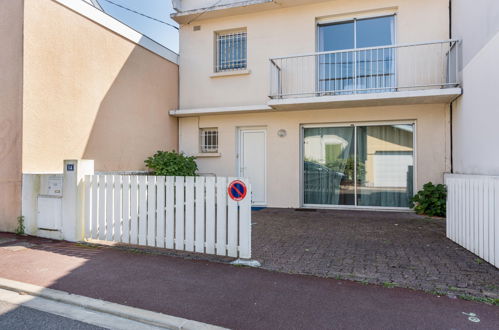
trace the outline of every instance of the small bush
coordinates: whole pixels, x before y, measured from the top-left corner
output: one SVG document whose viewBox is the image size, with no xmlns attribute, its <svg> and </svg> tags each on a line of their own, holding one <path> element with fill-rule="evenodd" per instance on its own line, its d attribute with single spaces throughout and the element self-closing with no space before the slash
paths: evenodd
<svg viewBox="0 0 499 330">
<path fill-rule="evenodd" d="M 178 153 L 174 151 L 170 152 L 161 151 L 157 151 L 153 156 L 146 159 L 145 163 L 148 168 L 152 170 L 154 175 L 163 176 L 195 176 L 198 169 L 197 165 L 195 161 L 195 157 L 188 157 L 181 153 Z"/>
<path fill-rule="evenodd" d="M 20 216 L 17 218 L 18 224 L 18 225 L 15 231 L 16 234 L 19 235 L 24 235 L 25 233 L 24 216 Z"/>
<path fill-rule="evenodd" d="M 435 185 L 431 182 L 424 184 L 422 191 L 421 189 L 411 200 L 411 205 L 414 209 L 417 214 L 423 214 L 429 216 L 433 216 L 446 217 L 446 204 L 447 190 L 444 184 L 439 184 Z"/>
</svg>

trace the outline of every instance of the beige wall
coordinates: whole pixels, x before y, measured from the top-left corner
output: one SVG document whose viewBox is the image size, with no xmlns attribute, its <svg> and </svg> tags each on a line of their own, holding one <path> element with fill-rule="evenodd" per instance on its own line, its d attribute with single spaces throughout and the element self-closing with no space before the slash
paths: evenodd
<svg viewBox="0 0 499 330">
<path fill-rule="evenodd" d="M 416 123 L 416 173 L 417 188 L 421 188 L 423 184 L 429 181 L 440 184 L 443 180 L 443 173 L 450 169 L 449 125 L 449 105 L 415 105 L 411 106 L 399 106 L 300 111 L 229 115 L 220 115 L 185 118 L 180 118 L 180 149 L 190 155 L 199 153 L 199 128 L 208 127 L 219 127 L 219 149 L 221 157 L 197 159 L 201 172 L 225 176 L 237 176 L 236 154 L 237 150 L 237 127 L 265 127 L 267 131 L 267 149 L 268 205 L 274 207 L 299 207 L 300 200 L 300 124 L 329 123 L 407 121 Z M 278 129 L 285 129 L 288 135 L 283 138 L 277 136 Z M 281 189 L 284 185 L 289 189 Z"/>
<path fill-rule="evenodd" d="M 0 37 L 2 48 L 0 52 L 0 83 L 0 231 L 14 231 L 17 222 L 16 218 L 21 215 L 21 184 L 22 172 L 21 168 L 22 144 L 22 85 L 23 13 L 23 0 L 0 0 Z"/>
<path fill-rule="evenodd" d="M 178 107 L 178 66 L 114 33 L 57 3 L 49 0 L 25 0 L 25 39 L 23 162 L 23 172 L 61 172 L 63 159 L 82 158 L 95 160 L 96 171 L 137 170 L 144 169 L 144 159 L 158 150 L 177 149 L 177 119 L 169 116 L 167 111 Z"/>
<path fill-rule="evenodd" d="M 269 87 L 269 58 L 312 52 L 316 51 L 316 20 L 325 18 L 342 19 L 396 13 L 396 43 L 420 42 L 449 39 L 449 23 L 448 0 L 337 0 L 327 2 L 284 8 L 207 20 L 199 19 L 189 24 L 182 24 L 180 34 L 180 105 L 180 109 L 264 104 L 268 101 Z M 217 31 L 245 27 L 248 34 L 248 69 L 252 72 L 246 75 L 212 78 L 214 67 L 214 35 Z M 201 26 L 201 31 L 193 31 L 193 26 Z"/>
</svg>

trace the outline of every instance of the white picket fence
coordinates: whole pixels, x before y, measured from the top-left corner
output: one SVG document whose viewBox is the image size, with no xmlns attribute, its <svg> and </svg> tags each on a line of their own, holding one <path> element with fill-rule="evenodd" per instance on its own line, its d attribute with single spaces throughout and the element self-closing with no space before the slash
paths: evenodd
<svg viewBox="0 0 499 330">
<path fill-rule="evenodd" d="M 227 187 L 234 178 L 216 177 L 176 177 L 121 175 L 86 175 L 85 180 L 84 225 L 86 238 L 155 247 L 250 259 L 251 255 L 251 193 L 249 183 L 243 179 L 237 179 L 244 182 L 248 189 L 247 197 L 238 203 L 228 198 Z"/>
<path fill-rule="evenodd" d="M 445 182 L 448 190 L 447 203 L 447 237 L 479 256 L 483 259 L 499 268 L 499 177 L 472 175 L 448 174 L 445 177 Z"/>
</svg>

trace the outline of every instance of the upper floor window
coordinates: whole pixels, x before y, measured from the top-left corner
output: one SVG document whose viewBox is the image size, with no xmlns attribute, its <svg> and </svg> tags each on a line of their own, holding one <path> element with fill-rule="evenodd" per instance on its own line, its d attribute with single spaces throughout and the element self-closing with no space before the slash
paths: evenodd
<svg viewBox="0 0 499 330">
<path fill-rule="evenodd" d="M 319 89 L 323 92 L 349 93 L 353 91 L 360 92 L 376 92 L 391 91 L 395 85 L 395 49 L 386 46 L 395 45 L 394 16 L 389 16 L 361 19 L 355 19 L 347 21 L 328 23 L 318 25 L 318 52 L 328 52 L 319 57 Z M 369 48 L 364 50 L 357 49 Z"/>
<path fill-rule="evenodd" d="M 216 33 L 216 61 L 215 70 L 216 72 L 232 70 L 241 70 L 247 68 L 247 34 L 245 30 L 237 30 L 239 31 L 223 32 Z"/>
<path fill-rule="evenodd" d="M 349 21 L 337 22 L 333 23 L 319 24 L 319 51 L 333 51 L 349 49 L 394 45 L 394 15 L 389 16 L 361 19 L 356 19 Z"/>
</svg>

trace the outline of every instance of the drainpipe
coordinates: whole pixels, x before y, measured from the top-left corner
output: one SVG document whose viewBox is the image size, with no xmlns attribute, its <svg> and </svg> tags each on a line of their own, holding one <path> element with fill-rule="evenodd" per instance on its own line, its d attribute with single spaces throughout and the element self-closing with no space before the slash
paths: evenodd
<svg viewBox="0 0 499 330">
<path fill-rule="evenodd" d="M 453 149 L 453 104 L 454 100 L 453 99 L 450 103 L 450 172 L 454 174 Z M 452 39 L 452 0 L 449 0 L 449 39 Z M 455 50 L 458 51 L 460 50 Z"/>
</svg>

